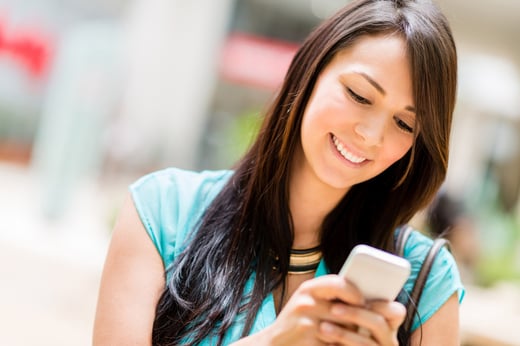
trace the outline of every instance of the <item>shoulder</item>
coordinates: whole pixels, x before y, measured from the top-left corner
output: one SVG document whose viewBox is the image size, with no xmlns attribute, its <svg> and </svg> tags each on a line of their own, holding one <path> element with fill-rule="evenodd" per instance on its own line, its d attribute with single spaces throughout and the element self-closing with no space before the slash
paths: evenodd
<svg viewBox="0 0 520 346">
<path fill-rule="evenodd" d="M 452 255 L 445 246 L 439 252 L 433 264 L 426 283 L 418 308 L 421 319 L 416 316 L 412 326 L 413 330 L 430 318 L 454 293 L 458 293 L 459 302 L 463 300 L 464 291 L 457 265 Z M 404 249 L 404 257 L 411 263 L 412 269 L 410 277 L 405 285 L 405 289 L 409 294 L 412 289 L 423 262 L 433 243 L 431 238 L 415 230 L 410 235 Z"/>
<path fill-rule="evenodd" d="M 199 172 L 174 168 L 168 168 L 145 175 L 130 185 L 131 196 L 142 223 L 162 257 L 166 268 L 167 267 L 184 242 L 187 235 L 193 228 L 210 203 L 221 190 L 233 172 L 228 170 L 204 171 Z"/>
<path fill-rule="evenodd" d="M 160 193 L 169 193 L 184 194 L 188 196 L 191 194 L 200 194 L 208 193 L 220 183 L 225 183 L 233 172 L 228 170 L 208 171 L 202 171 L 198 172 L 176 168 L 168 168 L 162 170 L 156 171 L 148 174 L 140 178 L 130 186 L 131 192 L 150 193 L 154 196 Z"/>
</svg>

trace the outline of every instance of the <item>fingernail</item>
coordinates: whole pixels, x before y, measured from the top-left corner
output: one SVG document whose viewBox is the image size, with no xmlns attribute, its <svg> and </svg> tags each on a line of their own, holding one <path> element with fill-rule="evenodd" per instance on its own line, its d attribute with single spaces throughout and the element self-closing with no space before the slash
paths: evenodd
<svg viewBox="0 0 520 346">
<path fill-rule="evenodd" d="M 322 332 L 330 334 L 335 332 L 336 327 L 331 323 L 327 322 L 322 322 L 320 325 L 321 330 Z"/>
<path fill-rule="evenodd" d="M 358 334 L 359 334 L 366 337 L 370 337 L 371 335 L 371 334 L 370 330 L 367 329 L 363 327 L 358 327 L 358 331 L 357 329 Z"/>
<path fill-rule="evenodd" d="M 395 302 L 390 302 L 390 308 L 392 312 L 397 313 L 406 313 L 406 308 L 401 303 L 397 302 L 393 301 Z"/>
<path fill-rule="evenodd" d="M 340 316 L 344 315 L 347 313 L 347 309 L 345 306 L 336 304 L 338 305 L 333 305 L 333 307 L 331 309 L 331 313 Z"/>
</svg>

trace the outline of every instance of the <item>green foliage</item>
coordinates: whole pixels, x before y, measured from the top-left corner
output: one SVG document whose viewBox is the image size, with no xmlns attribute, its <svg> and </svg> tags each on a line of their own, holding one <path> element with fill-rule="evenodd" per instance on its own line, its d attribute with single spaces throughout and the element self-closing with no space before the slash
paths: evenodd
<svg viewBox="0 0 520 346">
<path fill-rule="evenodd" d="M 235 163 L 246 151 L 251 145 L 256 137 L 260 127 L 262 118 L 257 110 L 250 110 L 238 116 L 228 125 L 223 134 L 224 146 L 224 160 L 231 164 Z"/>
<path fill-rule="evenodd" d="M 498 192 L 496 184 L 488 177 L 482 184 L 478 196 L 474 196 L 473 203 L 473 213 L 479 231 L 481 248 L 481 256 L 476 271 L 476 277 L 477 283 L 486 286 L 490 286 L 497 282 L 504 281 L 509 281 L 520 282 L 520 225 L 517 215 L 505 212 L 500 206 L 497 196 Z"/>
</svg>

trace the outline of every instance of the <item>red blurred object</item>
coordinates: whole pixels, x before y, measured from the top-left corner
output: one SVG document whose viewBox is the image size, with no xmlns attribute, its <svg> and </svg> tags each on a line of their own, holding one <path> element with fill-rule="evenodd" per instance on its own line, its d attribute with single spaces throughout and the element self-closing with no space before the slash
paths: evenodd
<svg viewBox="0 0 520 346">
<path fill-rule="evenodd" d="M 39 78 L 45 74 L 50 64 L 52 49 L 52 45 L 48 35 L 44 34 L 41 29 L 29 27 L 15 27 L 14 30 L 7 30 L 6 20 L 0 19 L 0 59 L 3 55 L 7 55 L 19 62 L 26 68 L 32 77 Z"/>
<path fill-rule="evenodd" d="M 274 89 L 280 86 L 283 80 L 291 61 L 295 54 L 299 46 L 297 44 L 241 33 L 232 33 L 228 38 L 224 45 L 220 65 L 220 73 L 223 78 L 234 83 L 269 89 Z"/>
<path fill-rule="evenodd" d="M 32 152 L 32 144 L 27 142 L 22 141 L 13 139 L 0 138 L 0 162 L 5 161 L 15 164 L 25 166 L 29 165 L 30 163 Z"/>
</svg>

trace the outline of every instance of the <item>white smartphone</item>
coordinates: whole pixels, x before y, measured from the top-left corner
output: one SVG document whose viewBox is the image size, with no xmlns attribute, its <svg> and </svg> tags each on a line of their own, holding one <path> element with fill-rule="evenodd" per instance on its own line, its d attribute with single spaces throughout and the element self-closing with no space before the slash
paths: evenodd
<svg viewBox="0 0 520 346">
<path fill-rule="evenodd" d="M 406 259 L 367 245 L 357 245 L 353 249 L 343 266 L 339 274 L 354 284 L 362 293 L 366 300 L 384 300 L 391 301 L 396 298 L 409 276 L 411 269 L 410 263 Z"/>
</svg>

